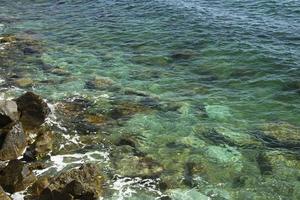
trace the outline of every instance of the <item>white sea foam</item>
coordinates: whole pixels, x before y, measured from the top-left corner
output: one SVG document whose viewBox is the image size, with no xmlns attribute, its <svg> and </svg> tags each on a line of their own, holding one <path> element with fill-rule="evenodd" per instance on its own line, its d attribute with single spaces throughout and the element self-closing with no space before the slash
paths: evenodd
<svg viewBox="0 0 300 200">
<path fill-rule="evenodd" d="M 164 195 L 157 189 L 156 190 L 157 181 L 158 183 L 159 179 L 154 180 L 152 179 L 143 179 L 138 177 L 134 178 L 117 176 L 117 180 L 113 182 L 111 186 L 113 190 L 114 190 L 118 191 L 114 193 L 113 197 L 116 198 L 118 199 L 116 200 L 123 200 L 132 197 L 133 193 L 134 194 L 138 192 L 135 190 L 143 189 L 147 188 L 147 190 L 159 196 L 160 196 Z"/>
<path fill-rule="evenodd" d="M 40 175 L 46 172 L 51 169 L 55 169 L 56 171 L 60 171 L 64 169 L 66 167 L 71 164 L 82 164 L 88 162 L 95 162 L 108 163 L 109 159 L 109 154 L 108 152 L 92 151 L 94 152 L 83 153 L 85 154 L 76 153 L 78 154 L 73 154 L 57 155 L 51 156 L 50 160 L 52 163 L 52 165 L 48 168 L 41 170 L 36 170 L 33 172 L 37 175 Z M 97 155 L 97 159 L 93 156 Z M 73 161 L 65 161 L 69 159 Z M 100 160 L 99 158 L 100 156 Z"/>
</svg>

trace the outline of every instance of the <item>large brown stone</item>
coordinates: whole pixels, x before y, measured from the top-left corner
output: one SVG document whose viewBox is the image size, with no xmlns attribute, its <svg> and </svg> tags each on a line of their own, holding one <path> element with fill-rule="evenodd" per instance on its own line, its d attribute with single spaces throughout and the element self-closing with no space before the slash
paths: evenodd
<svg viewBox="0 0 300 200">
<path fill-rule="evenodd" d="M 95 199 L 95 200 L 104 195 L 103 194 L 104 178 L 101 173 L 98 167 L 94 164 L 83 164 L 80 168 L 76 169 L 72 169 L 68 171 L 62 173 L 51 181 L 50 185 L 45 189 L 43 191 L 39 198 L 41 200 L 74 199 L 87 199 L 91 200 Z"/>
<path fill-rule="evenodd" d="M 14 125 L 14 126 L 0 130 L 0 160 L 10 160 L 15 159 L 22 155 L 23 152 L 27 144 L 26 136 L 20 123 L 18 123 Z"/>
<path fill-rule="evenodd" d="M 46 102 L 39 96 L 32 92 L 28 92 L 16 99 L 17 105 L 18 105 L 18 109 L 21 114 L 21 116 L 20 120 L 22 123 L 25 130 L 37 128 L 38 127 L 45 122 L 45 120 L 50 112 L 50 110 Z"/>
<path fill-rule="evenodd" d="M 13 193 L 19 191 L 21 191 L 25 189 L 35 181 L 36 179 L 35 175 L 32 172 L 28 167 L 28 166 L 21 161 L 19 160 L 11 160 L 5 168 L 1 169 L 0 174 L 0 184 L 6 192 Z"/>
</svg>

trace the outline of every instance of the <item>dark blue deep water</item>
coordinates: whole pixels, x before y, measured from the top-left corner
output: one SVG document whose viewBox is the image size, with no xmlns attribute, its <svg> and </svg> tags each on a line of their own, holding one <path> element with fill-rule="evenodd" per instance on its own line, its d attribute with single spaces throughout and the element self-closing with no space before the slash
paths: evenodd
<svg viewBox="0 0 300 200">
<path fill-rule="evenodd" d="M 0 35 L 10 34 L 40 41 L 43 49 L 39 57 L 32 56 L 25 59 L 11 58 L 11 62 L 0 63 L 0 88 L 1 96 L 13 97 L 29 89 L 41 95 L 53 105 L 72 96 L 81 96 L 93 100 L 103 109 L 109 110 L 116 101 L 125 102 L 127 106 L 138 102 L 156 111 L 139 111 L 124 120 L 121 125 L 117 123 L 99 130 L 91 136 L 74 131 L 58 118 L 54 123 L 59 124 L 63 127 L 62 134 L 77 141 L 87 141 L 86 137 L 99 138 L 107 137 L 115 138 L 125 134 L 138 138 L 140 151 L 160 163 L 163 169 L 159 179 L 148 180 L 152 185 L 141 184 L 135 179 L 128 183 L 122 178 L 109 181 L 111 193 L 103 199 L 154 199 L 164 194 L 175 200 L 221 199 L 300 199 L 300 15 L 300 1 L 292 0 L 155 0 L 0 0 Z M 99 146 L 80 154 L 66 150 L 53 153 L 54 166 L 65 155 L 79 157 L 85 161 L 99 162 L 105 168 L 111 168 L 111 157 L 104 162 L 103 157 L 90 159 L 89 155 L 95 151 L 102 154 L 108 150 Z M 132 171 L 133 165 L 129 154 L 118 161 L 125 167 L 117 167 L 114 172 L 124 178 Z M 30 87 L 25 87 L 8 84 L 8 76 L 16 73 L 34 82 Z M 151 181 L 167 183 L 168 189 L 163 191 L 153 185 Z M 89 87 L 89 81 L 94 79 L 105 82 L 101 87 Z M 5 51 L 5 46 L 1 44 L 1 51 Z M 123 189 L 119 193 L 116 188 Z"/>
</svg>

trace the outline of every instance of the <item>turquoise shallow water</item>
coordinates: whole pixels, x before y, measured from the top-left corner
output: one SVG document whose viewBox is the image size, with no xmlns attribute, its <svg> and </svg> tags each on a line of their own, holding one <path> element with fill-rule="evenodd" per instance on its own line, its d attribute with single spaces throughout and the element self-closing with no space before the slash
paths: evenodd
<svg viewBox="0 0 300 200">
<path fill-rule="evenodd" d="M 171 192 L 175 199 L 182 199 L 185 172 L 189 162 L 201 164 L 192 176 L 191 199 L 202 199 L 194 196 L 205 195 L 215 199 L 297 199 L 299 187 L 300 109 L 300 1 L 249 1 L 161 0 L 139 1 L 130 0 L 50 1 L 45 0 L 25 1 L 10 1 L 2 0 L 0 8 L 0 34 L 29 35 L 43 43 L 43 52 L 40 58 L 47 66 L 58 67 L 69 73 L 63 76 L 52 73 L 47 73 L 39 63 L 29 60 L 14 63 L 14 69 L 2 68 L 6 71 L 20 71 L 35 81 L 32 89 L 53 103 L 73 95 L 81 95 L 96 99 L 107 95 L 112 98 L 131 102 L 142 97 L 132 99 L 115 89 L 91 89 L 86 86 L 86 82 L 96 76 L 108 77 L 115 82 L 118 88 L 130 88 L 135 91 L 142 91 L 155 99 L 162 105 L 168 105 L 156 112 L 137 113 L 120 126 L 114 126 L 106 131 L 116 135 L 126 132 L 143 139 L 140 149 L 163 163 L 167 171 L 161 178 L 171 176 L 179 185 Z M 264 174 L 264 165 L 272 165 L 272 173 Z M 20 93 L 19 89 L 9 89 L 8 94 Z M 44 84 L 48 79 L 52 84 Z M 6 74 L 0 75 L 4 80 Z"/>
</svg>

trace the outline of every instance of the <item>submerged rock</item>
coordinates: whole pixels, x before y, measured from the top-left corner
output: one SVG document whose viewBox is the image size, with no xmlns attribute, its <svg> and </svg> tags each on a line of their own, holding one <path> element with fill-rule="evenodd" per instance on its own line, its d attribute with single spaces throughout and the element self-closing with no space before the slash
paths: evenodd
<svg viewBox="0 0 300 200">
<path fill-rule="evenodd" d="M 95 89 L 104 90 L 109 88 L 113 86 L 116 83 L 113 80 L 108 77 L 97 76 L 93 78 L 92 79 L 87 81 L 85 85 L 86 88 L 89 89 Z"/>
<path fill-rule="evenodd" d="M 293 141 L 299 141 L 300 143 L 300 128 L 288 123 L 282 122 L 278 122 L 280 123 L 268 123 L 263 125 L 262 129 L 264 134 L 275 138 L 280 141 L 284 142 Z"/>
<path fill-rule="evenodd" d="M 33 80 L 29 78 L 20 78 L 15 80 L 15 84 L 19 87 L 24 88 L 29 87 L 33 85 Z"/>
<path fill-rule="evenodd" d="M 158 162 L 149 157 L 142 155 L 141 156 L 137 155 L 136 154 L 136 150 L 127 144 L 123 145 L 114 151 L 111 155 L 113 162 L 114 168 L 116 171 L 116 173 L 122 176 L 127 177 L 131 177 L 152 178 L 156 178 L 160 176 L 164 169 L 163 169 L 162 165 Z"/>
<path fill-rule="evenodd" d="M 16 99 L 17 105 L 18 105 L 18 109 L 21 114 L 21 116 L 20 120 L 25 130 L 37 128 L 38 127 L 45 122 L 45 120 L 50 112 L 50 110 L 46 102 L 39 96 L 32 92 L 28 92 Z"/>
<path fill-rule="evenodd" d="M 11 160 L 5 168 L 0 170 L 0 184 L 6 192 L 13 193 L 19 191 L 21 191 L 25 189 L 35 181 L 36 179 L 35 175 L 32 172 L 28 167 L 27 165 L 22 162 L 18 160 Z"/>
<path fill-rule="evenodd" d="M 15 123 L 18 119 L 19 121 L 19 114 L 17 108 L 17 104 L 13 101 L 0 100 L 0 129 L 6 126 L 12 124 L 10 123 Z"/>
<path fill-rule="evenodd" d="M 76 169 L 72 169 L 68 171 L 62 173 L 52 180 L 47 188 L 43 190 L 39 198 L 38 199 L 42 200 L 47 199 L 51 200 L 64 199 L 99 199 L 104 193 L 104 178 L 101 173 L 99 168 L 94 164 L 83 164 L 80 168 Z"/>
<path fill-rule="evenodd" d="M 39 49 L 38 49 L 34 47 L 28 46 L 24 48 L 23 51 L 24 55 L 39 54 L 41 53 Z"/>
<path fill-rule="evenodd" d="M 178 51 L 171 54 L 171 58 L 175 60 L 183 60 L 192 58 L 195 54 L 192 50 L 181 50 L 183 51 Z"/>
<path fill-rule="evenodd" d="M 18 123 L 14 125 L 14 126 L 0 130 L 0 160 L 9 160 L 18 158 L 23 152 L 27 144 L 26 136 L 20 123 Z"/>
<path fill-rule="evenodd" d="M 252 133 L 255 137 L 262 141 L 264 145 L 265 145 L 272 148 L 282 148 L 296 151 L 299 150 L 300 146 L 300 128 L 284 122 L 280 122 L 282 123 L 272 123 L 264 124 L 261 128 L 261 129 Z"/>
<path fill-rule="evenodd" d="M 57 68 L 59 67 L 52 69 L 50 72 L 56 75 L 61 76 L 67 76 L 71 75 L 71 73 L 61 68 Z"/>
</svg>

